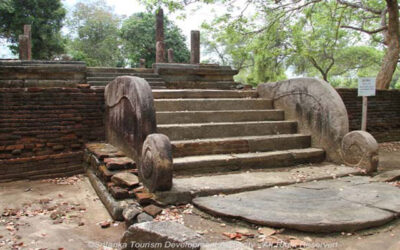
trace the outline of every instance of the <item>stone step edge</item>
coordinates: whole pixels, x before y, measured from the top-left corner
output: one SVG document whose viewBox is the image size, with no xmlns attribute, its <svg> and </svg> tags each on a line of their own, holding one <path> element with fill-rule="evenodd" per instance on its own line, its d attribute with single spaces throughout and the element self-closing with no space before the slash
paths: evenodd
<svg viewBox="0 0 400 250">
<path fill-rule="evenodd" d="M 217 138 L 207 138 L 197 139 L 179 140 L 175 140 L 171 141 L 172 146 L 173 145 L 185 143 L 193 143 L 214 142 L 226 142 L 240 140 L 246 140 L 267 139 L 276 139 L 280 138 L 301 137 L 307 137 L 311 135 L 306 134 L 296 133 L 294 134 L 290 134 L 270 135 L 266 135 L 246 136 L 229 137 Z"/>
<path fill-rule="evenodd" d="M 238 97 L 240 98 L 173 98 L 167 99 L 169 98 L 161 99 L 156 99 L 153 101 L 158 102 L 194 102 L 198 101 L 202 102 L 207 101 L 235 101 L 244 102 L 242 101 L 249 102 L 268 102 L 273 100 L 262 98 L 252 98 L 248 97 L 242 98 Z"/>
<path fill-rule="evenodd" d="M 300 149 L 282 150 L 273 151 L 265 152 L 256 152 L 228 154 L 215 154 L 209 155 L 191 156 L 174 158 L 173 161 L 174 166 L 181 164 L 185 165 L 193 163 L 200 163 L 200 162 L 204 163 L 209 162 L 207 163 L 218 162 L 224 162 L 226 163 L 232 160 L 243 159 L 249 159 L 257 157 L 265 157 L 283 154 L 289 154 L 291 155 L 296 154 L 319 153 L 323 154 L 324 150 L 322 149 L 309 147 L 309 148 Z"/>
<path fill-rule="evenodd" d="M 208 113 L 212 114 L 213 113 L 235 113 L 252 112 L 256 113 L 261 112 L 284 112 L 284 110 L 271 108 L 272 109 L 258 109 L 238 110 L 187 110 L 167 111 L 156 111 L 156 114 L 181 114 L 200 113 L 204 114 Z"/>
<path fill-rule="evenodd" d="M 289 124 L 296 123 L 296 121 L 294 120 L 283 120 L 281 121 L 255 121 L 235 122 L 214 122 L 198 123 L 178 124 L 160 124 L 156 126 L 159 128 L 164 128 L 183 127 L 193 127 L 210 126 L 214 126 L 233 125 L 238 125 L 257 124 Z"/>
<path fill-rule="evenodd" d="M 173 149 L 173 157 L 175 158 L 204 155 L 235 154 L 257 152 L 267 152 L 287 150 L 310 148 L 311 146 L 311 136 L 306 134 L 283 134 L 279 135 L 246 136 L 198 139 L 179 140 L 171 141 Z"/>
<path fill-rule="evenodd" d="M 250 171 L 235 173 L 230 173 L 195 176 L 174 177 L 174 183 L 171 191 L 156 192 L 155 195 L 156 200 L 161 203 L 167 205 L 174 205 L 178 204 L 191 203 L 193 198 L 200 197 L 218 195 L 224 195 L 257 190 L 261 189 L 281 187 L 298 183 L 315 181 L 333 179 L 349 176 L 358 175 L 365 175 L 363 172 L 356 168 L 349 167 L 344 165 L 337 165 L 335 171 L 329 172 L 325 175 L 310 177 L 306 176 L 306 178 L 300 181 L 296 180 L 292 180 L 285 178 L 281 179 L 273 177 L 283 173 L 289 175 L 293 172 L 300 172 L 303 170 L 313 168 L 321 169 L 328 168 L 329 165 L 324 166 L 324 164 L 331 164 L 327 162 L 311 166 L 299 166 L 287 168 L 281 168 L 280 171 L 272 171 L 269 169 L 261 170 L 252 172 Z M 251 179 L 251 177 L 260 177 L 260 175 L 271 175 L 273 180 L 260 185 L 255 185 L 253 182 L 246 186 L 239 187 L 236 181 L 234 187 L 214 187 L 206 186 L 205 179 L 210 180 L 215 177 L 217 183 L 224 183 L 218 178 L 228 178 L 232 180 L 234 176 L 241 179 Z"/>
</svg>

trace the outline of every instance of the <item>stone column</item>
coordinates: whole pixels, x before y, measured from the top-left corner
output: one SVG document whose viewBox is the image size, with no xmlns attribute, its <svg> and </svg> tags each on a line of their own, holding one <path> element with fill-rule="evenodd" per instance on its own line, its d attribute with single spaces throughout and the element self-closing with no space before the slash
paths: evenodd
<svg viewBox="0 0 400 250">
<path fill-rule="evenodd" d="M 145 66 L 146 60 L 142 58 L 142 59 L 139 60 L 139 67 L 142 68 L 146 68 L 146 64 Z"/>
<path fill-rule="evenodd" d="M 157 41 L 156 46 L 156 63 L 161 63 L 165 62 L 165 59 L 164 42 L 160 41 Z"/>
<path fill-rule="evenodd" d="M 200 62 L 200 31 L 191 31 L 191 56 L 190 63 L 193 64 L 199 64 Z"/>
<path fill-rule="evenodd" d="M 24 25 L 24 35 L 28 37 L 27 48 L 27 59 L 25 60 L 32 60 L 32 48 L 31 29 L 31 25 Z"/>
<path fill-rule="evenodd" d="M 171 47 L 169 50 L 168 48 L 168 63 L 173 63 L 174 61 L 174 51 Z"/>
<path fill-rule="evenodd" d="M 165 54 L 164 35 L 164 26 L 163 17 L 164 19 L 163 11 L 160 7 L 156 12 L 156 63 L 161 63 L 165 62 Z"/>
<path fill-rule="evenodd" d="M 19 35 L 19 59 L 22 60 L 29 60 L 28 45 L 29 41 L 29 37 L 25 35 Z"/>
<path fill-rule="evenodd" d="M 163 20 L 164 16 L 163 13 L 163 9 L 159 8 L 156 12 L 156 42 L 160 41 L 164 41 L 164 24 Z"/>
</svg>

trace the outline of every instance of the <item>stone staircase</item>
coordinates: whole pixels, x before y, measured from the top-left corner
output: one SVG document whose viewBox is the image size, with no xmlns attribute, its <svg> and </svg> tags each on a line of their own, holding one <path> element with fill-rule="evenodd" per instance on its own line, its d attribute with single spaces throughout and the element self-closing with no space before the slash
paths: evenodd
<svg viewBox="0 0 400 250">
<path fill-rule="evenodd" d="M 157 90 L 153 91 L 156 112 L 158 133 L 166 134 L 170 139 L 173 149 L 173 160 L 174 176 L 191 176 L 201 174 L 208 174 L 255 169 L 266 169 L 292 166 L 300 164 L 321 162 L 325 159 L 324 150 L 311 147 L 311 139 L 309 135 L 299 134 L 297 130 L 297 122 L 285 120 L 284 111 L 274 109 L 270 100 L 257 98 L 257 93 L 253 91 L 209 90 Z"/>
<path fill-rule="evenodd" d="M 93 68 L 87 68 L 86 79 L 88 84 L 92 86 L 105 86 L 114 79 L 119 76 L 134 76 L 144 78 L 149 84 L 153 89 L 161 89 L 165 88 L 165 82 L 156 72 L 155 74 L 153 69 L 139 68 L 131 68 L 127 69 L 123 68 L 107 68 L 95 67 L 97 68 L 91 67 Z"/>
<path fill-rule="evenodd" d="M 271 100 L 258 98 L 257 91 L 185 89 L 169 89 L 159 90 L 155 89 L 153 93 L 157 124 L 157 133 L 165 134 L 171 140 L 173 159 L 173 185 L 171 190 L 151 193 L 139 183 L 137 165 L 117 148 L 107 143 L 87 143 L 84 161 L 90 181 L 104 204 L 114 219 L 129 221 L 124 214 L 133 206 L 141 211 L 140 205 L 158 204 L 160 205 L 190 203 L 197 197 L 211 196 L 221 194 L 230 194 L 309 181 L 326 179 L 358 174 L 358 170 L 325 162 L 325 150 L 311 147 L 311 135 L 299 133 L 297 121 L 286 120 L 284 111 L 274 108 Z"/>
</svg>

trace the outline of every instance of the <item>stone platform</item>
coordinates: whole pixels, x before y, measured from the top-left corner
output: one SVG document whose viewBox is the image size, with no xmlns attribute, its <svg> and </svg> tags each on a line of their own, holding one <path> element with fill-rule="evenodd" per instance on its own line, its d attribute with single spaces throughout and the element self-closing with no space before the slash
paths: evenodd
<svg viewBox="0 0 400 250">
<path fill-rule="evenodd" d="M 281 228 L 287 228 L 311 232 L 330 232 L 353 231 L 382 225 L 394 219 L 400 215 L 400 189 L 389 184 L 373 182 L 369 177 L 356 176 L 333 180 L 329 180 L 290 185 L 285 187 L 264 189 L 223 196 L 200 197 L 192 200 L 196 206 L 214 215 L 231 218 L 238 218 L 255 224 Z"/>
</svg>

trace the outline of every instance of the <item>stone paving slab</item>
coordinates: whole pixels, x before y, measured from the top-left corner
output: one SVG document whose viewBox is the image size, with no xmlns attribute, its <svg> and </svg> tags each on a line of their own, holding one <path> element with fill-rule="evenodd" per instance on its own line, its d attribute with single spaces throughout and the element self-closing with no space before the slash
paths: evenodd
<svg viewBox="0 0 400 250">
<path fill-rule="evenodd" d="M 329 180 L 297 184 L 278 188 L 271 188 L 223 196 L 202 197 L 193 199 L 193 203 L 198 207 L 214 215 L 241 219 L 256 224 L 280 228 L 289 228 L 302 231 L 317 232 L 331 232 L 352 231 L 382 225 L 394 219 L 400 215 L 400 189 L 386 183 L 371 182 L 371 178 L 358 176 Z"/>
<path fill-rule="evenodd" d="M 276 186 L 280 186 L 309 181 L 327 179 L 360 174 L 360 171 L 354 168 L 332 164 L 323 163 L 321 164 L 316 164 L 312 166 L 304 167 L 291 168 L 286 171 L 271 172 L 271 170 L 265 171 L 261 171 L 245 172 L 229 174 L 208 176 L 178 178 L 174 178 L 173 182 L 173 186 L 171 190 L 166 192 L 160 192 L 156 193 L 157 199 L 165 203 L 172 204 L 186 202 L 190 202 L 193 197 L 202 196 L 209 196 L 222 193 L 229 194 L 266 188 Z"/>
</svg>

